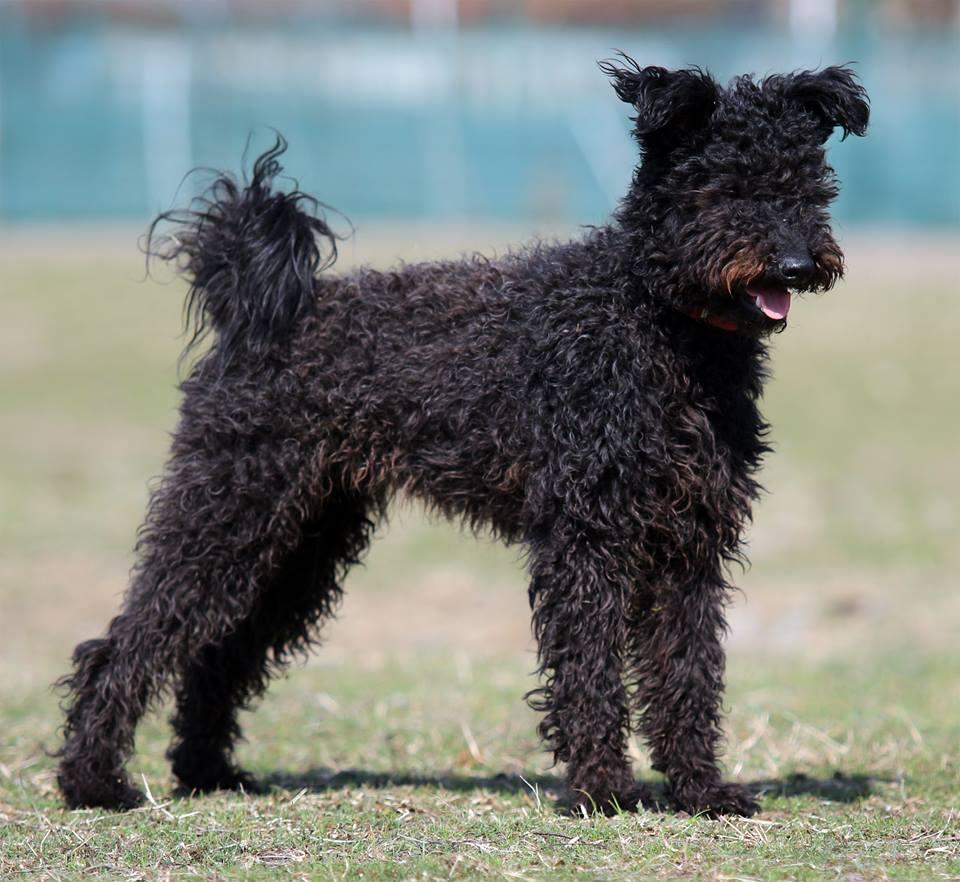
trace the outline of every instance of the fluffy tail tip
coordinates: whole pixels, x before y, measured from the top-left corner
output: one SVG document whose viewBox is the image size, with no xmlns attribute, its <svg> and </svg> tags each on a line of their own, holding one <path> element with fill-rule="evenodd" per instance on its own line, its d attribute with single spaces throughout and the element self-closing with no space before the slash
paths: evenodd
<svg viewBox="0 0 960 882">
<path fill-rule="evenodd" d="M 319 213 L 322 204 L 296 187 L 288 192 L 273 189 L 275 180 L 283 170 L 278 158 L 287 150 L 287 142 L 279 134 L 273 146 L 255 160 L 249 180 L 221 172 L 188 209 L 163 212 L 151 224 L 146 239 L 146 255 L 172 263 L 191 285 L 186 300 L 185 321 L 194 330 L 188 350 L 212 330 L 216 333 L 218 346 L 226 352 L 240 347 L 262 353 L 288 336 L 300 320 L 315 308 L 315 276 L 336 261 L 338 237 Z M 159 230 L 168 223 L 172 228 Z"/>
</svg>

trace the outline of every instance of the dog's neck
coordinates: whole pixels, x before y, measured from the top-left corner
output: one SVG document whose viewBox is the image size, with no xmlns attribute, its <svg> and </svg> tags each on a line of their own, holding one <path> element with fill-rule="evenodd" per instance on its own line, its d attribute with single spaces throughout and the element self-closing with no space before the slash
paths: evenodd
<svg viewBox="0 0 960 882">
<path fill-rule="evenodd" d="M 653 235 L 626 228 L 619 222 L 593 229 L 584 240 L 591 268 L 591 277 L 595 282 L 629 293 L 632 304 L 638 307 L 655 311 L 670 310 L 729 335 L 737 331 L 738 327 L 734 322 L 723 320 L 709 314 L 702 308 L 691 306 L 689 293 L 684 290 L 673 269 L 665 249 Z"/>
<path fill-rule="evenodd" d="M 615 293 L 626 318 L 658 329 L 662 345 L 673 352 L 690 375 L 700 377 L 703 384 L 715 387 L 727 386 L 731 392 L 739 388 L 752 397 L 759 397 L 762 382 L 767 377 L 761 366 L 767 361 L 767 340 L 741 333 L 734 328 L 720 327 L 698 316 L 691 315 L 671 276 L 663 254 L 654 239 L 614 223 L 591 230 L 581 242 L 586 254 L 578 258 L 578 264 L 587 266 L 590 280 Z"/>
</svg>

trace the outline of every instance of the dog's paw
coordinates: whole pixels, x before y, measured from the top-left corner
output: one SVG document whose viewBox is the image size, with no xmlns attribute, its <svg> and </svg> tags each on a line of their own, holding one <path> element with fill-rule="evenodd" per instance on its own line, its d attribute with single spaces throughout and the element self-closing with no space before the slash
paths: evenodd
<svg viewBox="0 0 960 882">
<path fill-rule="evenodd" d="M 248 793 L 249 794 L 264 794 L 269 789 L 264 785 L 251 773 L 241 768 L 232 766 L 217 779 L 213 786 L 206 788 L 210 790 L 223 790 Z"/>
<path fill-rule="evenodd" d="M 194 765 L 189 774 L 181 770 L 173 769 L 179 782 L 176 792 L 179 796 L 208 793 L 219 791 L 240 791 L 251 794 L 262 794 L 267 790 L 251 773 L 230 764 L 220 762 L 206 766 Z"/>
<path fill-rule="evenodd" d="M 595 815 L 614 816 L 623 812 L 635 812 L 646 801 L 650 799 L 649 791 L 642 784 L 636 783 L 631 785 L 613 790 L 607 788 L 595 790 L 596 795 L 580 790 L 572 791 L 567 802 L 567 809 L 570 814 L 576 817 Z"/>
<path fill-rule="evenodd" d="M 672 798 L 677 809 L 685 811 L 689 814 L 715 818 L 725 815 L 733 815 L 750 817 L 759 812 L 760 806 L 749 789 L 743 785 L 732 783 L 719 782 L 708 786 L 690 787 L 672 793 Z"/>
<path fill-rule="evenodd" d="M 126 811 L 140 806 L 145 800 L 144 794 L 130 784 L 125 774 L 100 776 L 78 774 L 76 769 L 61 769 L 58 779 L 60 789 L 69 808 L 104 808 L 114 811 Z"/>
</svg>

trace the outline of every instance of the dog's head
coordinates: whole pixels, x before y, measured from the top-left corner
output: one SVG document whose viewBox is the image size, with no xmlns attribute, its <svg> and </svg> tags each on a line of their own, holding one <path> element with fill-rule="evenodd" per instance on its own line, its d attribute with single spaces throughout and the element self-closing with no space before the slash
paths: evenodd
<svg viewBox="0 0 960 882">
<path fill-rule="evenodd" d="M 758 335 L 784 328 L 792 292 L 828 290 L 843 273 L 843 256 L 830 231 L 828 207 L 838 192 L 835 174 L 826 161 L 825 143 L 835 129 L 863 136 L 869 119 L 869 105 L 865 91 L 847 66 L 754 79 L 743 75 L 724 88 L 699 68 L 671 71 L 658 67 L 641 67 L 624 55 L 619 63 L 605 62 L 600 66 L 612 78 L 618 95 L 635 108 L 635 133 L 643 154 L 631 190 L 618 214 L 653 269 L 655 293 L 667 297 L 674 306 L 719 327 Z"/>
</svg>

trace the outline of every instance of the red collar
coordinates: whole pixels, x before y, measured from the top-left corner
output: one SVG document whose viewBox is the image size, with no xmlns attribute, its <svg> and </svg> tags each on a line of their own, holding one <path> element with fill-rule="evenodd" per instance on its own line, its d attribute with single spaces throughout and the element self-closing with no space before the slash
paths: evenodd
<svg viewBox="0 0 960 882">
<path fill-rule="evenodd" d="M 711 315 L 704 306 L 699 308 L 687 308 L 686 313 L 693 318 L 707 323 L 713 326 L 726 331 L 736 331 L 739 327 L 737 323 L 731 320 L 724 319 Z"/>
</svg>

